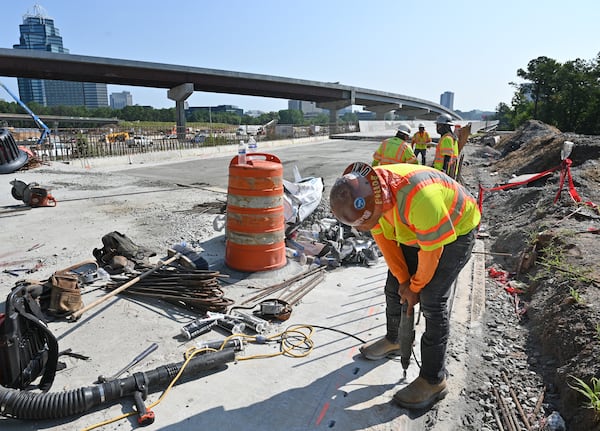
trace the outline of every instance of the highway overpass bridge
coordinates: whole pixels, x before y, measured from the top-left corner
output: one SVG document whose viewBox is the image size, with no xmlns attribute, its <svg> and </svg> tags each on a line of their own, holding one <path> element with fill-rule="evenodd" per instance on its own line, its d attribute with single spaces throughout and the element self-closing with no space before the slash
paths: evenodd
<svg viewBox="0 0 600 431">
<path fill-rule="evenodd" d="M 47 52 L 43 51 L 0 48 L 0 76 L 39 79 L 100 83 L 137 86 L 168 89 L 167 96 L 176 103 L 178 128 L 185 126 L 184 101 L 195 91 L 235 94 L 316 102 L 318 107 L 330 110 L 332 124 L 337 120 L 336 111 L 352 105 L 358 105 L 376 113 L 377 119 L 384 119 L 384 114 L 393 111 L 412 119 L 432 119 L 441 113 L 447 113 L 457 120 L 461 119 L 455 112 L 441 105 L 425 100 L 403 95 L 327 82 L 322 82 L 248 73 L 148 62 Z"/>
</svg>

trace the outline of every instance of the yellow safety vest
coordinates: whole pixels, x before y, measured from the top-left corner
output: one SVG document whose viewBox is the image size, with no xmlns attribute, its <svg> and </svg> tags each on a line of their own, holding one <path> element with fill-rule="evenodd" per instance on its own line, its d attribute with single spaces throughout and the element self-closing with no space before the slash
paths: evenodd
<svg viewBox="0 0 600 431">
<path fill-rule="evenodd" d="M 426 251 L 430 251 L 455 241 L 457 237 L 468 233 L 479 224 L 481 216 L 476 200 L 462 185 L 439 171 L 430 167 L 419 165 L 398 164 L 378 167 L 375 170 L 387 170 L 404 179 L 391 185 L 391 191 L 396 200 L 396 205 L 382 214 L 378 224 L 371 231 L 372 235 L 382 234 L 386 239 L 395 241 L 400 244 L 418 247 Z"/>
<path fill-rule="evenodd" d="M 393 137 L 383 141 L 376 151 L 373 155 L 373 159 L 372 166 L 401 163 L 406 163 L 417 164 L 418 162 L 411 147 L 408 143 L 397 137 Z"/>
<path fill-rule="evenodd" d="M 450 158 L 448 166 L 455 164 L 458 158 L 458 142 L 455 138 L 451 133 L 445 133 L 440 139 L 436 147 L 435 157 L 433 167 L 439 170 L 443 169 L 444 160 L 445 156 L 449 156 Z"/>
<path fill-rule="evenodd" d="M 427 144 L 431 142 L 431 140 L 430 136 L 427 131 L 420 132 L 420 131 L 414 134 L 411 141 L 411 142 L 414 146 L 415 149 L 427 149 Z"/>
</svg>

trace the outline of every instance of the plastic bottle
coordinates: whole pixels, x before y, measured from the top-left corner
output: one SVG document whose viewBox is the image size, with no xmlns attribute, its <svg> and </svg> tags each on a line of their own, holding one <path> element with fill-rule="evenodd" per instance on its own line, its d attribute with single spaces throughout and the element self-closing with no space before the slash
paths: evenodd
<svg viewBox="0 0 600 431">
<path fill-rule="evenodd" d="M 307 263 L 307 257 L 305 254 L 298 250 L 288 247 L 286 247 L 286 256 L 293 259 L 297 260 L 299 263 L 303 265 Z"/>
<path fill-rule="evenodd" d="M 258 149 L 257 142 L 253 136 L 250 136 L 248 141 L 248 145 L 247 152 L 248 154 L 257 152 Z"/>
<path fill-rule="evenodd" d="M 238 164 L 245 164 L 247 163 L 246 156 L 246 145 L 243 140 L 240 140 L 240 142 L 238 148 Z"/>
</svg>

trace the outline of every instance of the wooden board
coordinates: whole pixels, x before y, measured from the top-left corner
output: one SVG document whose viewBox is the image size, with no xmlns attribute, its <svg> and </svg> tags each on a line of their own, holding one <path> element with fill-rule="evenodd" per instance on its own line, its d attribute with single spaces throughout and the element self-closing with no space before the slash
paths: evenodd
<svg viewBox="0 0 600 431">
<path fill-rule="evenodd" d="M 458 145 L 459 155 L 466 143 L 471 133 L 471 122 L 466 125 L 461 127 L 458 131 Z"/>
</svg>

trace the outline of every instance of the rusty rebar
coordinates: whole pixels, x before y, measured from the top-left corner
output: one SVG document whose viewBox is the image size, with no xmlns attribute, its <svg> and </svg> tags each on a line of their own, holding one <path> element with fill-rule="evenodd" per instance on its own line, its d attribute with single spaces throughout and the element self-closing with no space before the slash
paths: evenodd
<svg viewBox="0 0 600 431">
<path fill-rule="evenodd" d="M 323 268 L 313 277 L 307 281 L 300 287 L 286 296 L 279 298 L 280 299 L 287 302 L 290 305 L 294 305 L 323 280 L 325 276 Z"/>
<path fill-rule="evenodd" d="M 506 376 L 505 372 L 502 372 L 502 377 L 504 381 L 507 385 L 512 398 L 515 403 L 521 417 L 528 431 L 532 430 L 531 429 L 531 426 L 524 412 L 521 404 L 518 399 L 514 390 L 510 387 L 510 383 L 507 376 Z"/>
<path fill-rule="evenodd" d="M 261 289 L 259 293 L 247 299 L 240 304 L 244 305 L 249 303 L 263 298 L 267 296 L 271 295 L 280 290 L 288 287 L 295 282 L 296 282 L 312 275 L 322 270 L 318 267 L 313 269 L 308 270 L 294 276 L 289 279 L 284 281 Z"/>
<path fill-rule="evenodd" d="M 492 412 L 497 425 L 499 429 L 499 431 L 504 431 L 504 426 L 503 428 L 502 422 L 500 418 L 496 409 L 492 409 Z"/>
<path fill-rule="evenodd" d="M 508 431 L 518 431 L 509 411 L 503 399 L 494 385 L 492 388 L 501 412 L 502 413 L 502 417 L 504 424 Z"/>
</svg>

